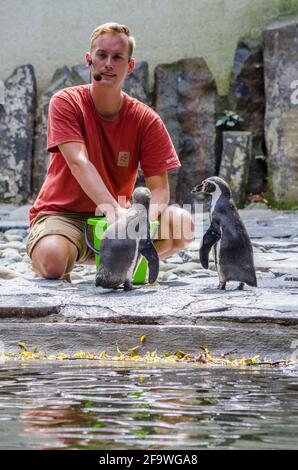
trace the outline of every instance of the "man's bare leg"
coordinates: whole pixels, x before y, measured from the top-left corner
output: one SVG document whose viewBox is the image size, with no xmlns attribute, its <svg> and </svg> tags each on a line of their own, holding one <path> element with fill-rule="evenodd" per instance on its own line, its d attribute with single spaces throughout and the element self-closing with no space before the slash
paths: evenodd
<svg viewBox="0 0 298 470">
<path fill-rule="evenodd" d="M 156 240 L 154 244 L 160 259 L 164 259 L 186 248 L 193 241 L 195 229 L 194 223 L 190 213 L 183 209 L 175 206 L 168 206 L 163 212 L 160 218 L 159 236 L 162 240 Z"/>
<path fill-rule="evenodd" d="M 77 247 L 72 242 L 62 235 L 47 235 L 39 240 L 32 252 L 32 266 L 34 271 L 41 276 L 47 279 L 61 279 L 70 282 L 70 273 L 75 263 L 78 253 Z"/>
</svg>

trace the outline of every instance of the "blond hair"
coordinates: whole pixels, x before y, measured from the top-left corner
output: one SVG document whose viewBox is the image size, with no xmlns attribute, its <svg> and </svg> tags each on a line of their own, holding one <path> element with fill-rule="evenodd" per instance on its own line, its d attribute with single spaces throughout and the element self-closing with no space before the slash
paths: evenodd
<svg viewBox="0 0 298 470">
<path fill-rule="evenodd" d="M 111 23 L 106 23 L 97 27 L 92 33 L 90 39 L 90 52 L 92 49 L 94 40 L 99 36 L 103 34 L 119 34 L 123 33 L 124 34 L 128 37 L 129 51 L 129 56 L 132 56 L 134 48 L 135 48 L 135 41 L 134 37 L 130 35 L 130 29 L 125 25 L 124 25 L 117 23 L 109 22 Z"/>
</svg>

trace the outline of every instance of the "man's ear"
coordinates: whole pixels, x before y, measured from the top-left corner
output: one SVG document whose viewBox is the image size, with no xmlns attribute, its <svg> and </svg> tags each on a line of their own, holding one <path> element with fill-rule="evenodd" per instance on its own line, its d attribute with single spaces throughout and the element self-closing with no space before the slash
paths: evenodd
<svg viewBox="0 0 298 470">
<path fill-rule="evenodd" d="M 132 73 L 135 67 L 135 63 L 136 63 L 134 58 L 131 58 L 129 62 L 129 64 L 128 75 Z"/>
<path fill-rule="evenodd" d="M 89 66 L 89 61 L 91 58 L 91 54 L 88 50 L 85 55 L 85 60 L 86 66 L 90 67 Z"/>
</svg>

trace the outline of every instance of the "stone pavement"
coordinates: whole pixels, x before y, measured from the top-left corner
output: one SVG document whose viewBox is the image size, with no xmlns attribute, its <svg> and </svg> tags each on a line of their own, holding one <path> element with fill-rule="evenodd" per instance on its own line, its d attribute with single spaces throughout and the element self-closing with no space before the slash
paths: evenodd
<svg viewBox="0 0 298 470">
<path fill-rule="evenodd" d="M 161 263 L 159 282 L 151 286 L 142 286 L 131 292 L 105 290 L 94 286 L 95 266 L 77 265 L 71 275 L 72 284 L 38 278 L 32 271 L 30 261 L 25 252 L 28 206 L 17 208 L 10 205 L 0 205 L 0 340 L 7 351 L 17 351 L 17 343 L 20 339 L 30 346 L 35 345 L 41 349 L 53 352 L 74 352 L 79 350 L 114 353 L 118 344 L 122 350 L 138 345 L 140 335 L 146 335 L 143 351 L 174 352 L 179 348 L 188 353 L 197 351 L 200 344 L 205 344 L 214 354 L 236 350 L 235 355 L 258 354 L 273 358 L 294 357 L 298 348 L 298 211 L 274 211 L 267 209 L 248 209 L 240 211 L 253 243 L 258 283 L 258 289 L 246 286 L 244 291 L 235 290 L 237 283 L 229 283 L 226 291 L 217 291 L 217 275 L 211 262 L 210 270 L 204 270 L 199 263 L 198 250 L 203 228 L 208 222 L 208 214 L 196 218 L 196 239 L 188 249 Z"/>
</svg>

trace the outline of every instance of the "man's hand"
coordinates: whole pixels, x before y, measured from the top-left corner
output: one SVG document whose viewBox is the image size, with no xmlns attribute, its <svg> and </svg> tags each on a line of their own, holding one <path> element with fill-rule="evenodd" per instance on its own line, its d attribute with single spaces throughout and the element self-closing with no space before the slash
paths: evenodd
<svg viewBox="0 0 298 470">
<path fill-rule="evenodd" d="M 106 208 L 105 213 L 105 215 L 109 224 L 110 225 L 116 222 L 117 222 L 117 220 L 124 216 L 126 216 L 127 210 L 128 209 L 119 206 L 115 207 L 111 206 L 110 208 Z"/>
</svg>

